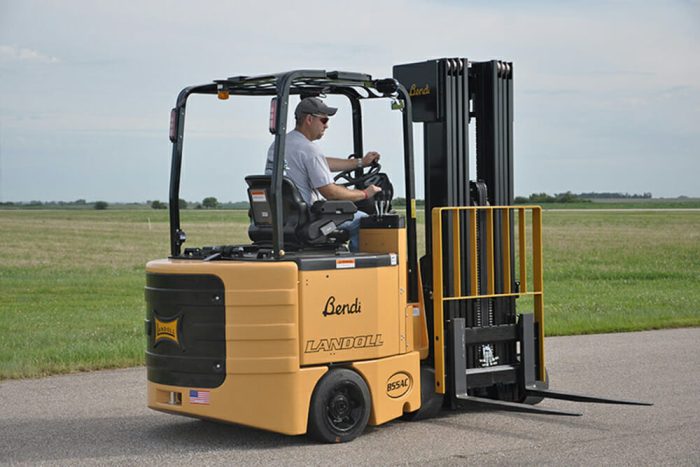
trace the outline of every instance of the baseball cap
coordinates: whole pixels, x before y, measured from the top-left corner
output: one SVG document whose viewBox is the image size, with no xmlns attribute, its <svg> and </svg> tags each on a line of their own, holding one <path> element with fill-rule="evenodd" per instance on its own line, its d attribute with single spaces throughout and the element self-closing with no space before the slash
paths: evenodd
<svg viewBox="0 0 700 467">
<path fill-rule="evenodd" d="M 309 97 L 302 99 L 295 109 L 295 118 L 301 118 L 305 114 L 324 114 L 329 116 L 333 116 L 337 112 L 337 108 L 327 106 L 320 98 L 314 97 Z"/>
</svg>

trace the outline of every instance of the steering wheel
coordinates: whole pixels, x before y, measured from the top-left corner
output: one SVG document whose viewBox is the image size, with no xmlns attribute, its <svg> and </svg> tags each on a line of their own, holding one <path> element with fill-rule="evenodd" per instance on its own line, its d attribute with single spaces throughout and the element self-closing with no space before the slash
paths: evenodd
<svg viewBox="0 0 700 467">
<path fill-rule="evenodd" d="M 343 171 L 337 174 L 334 178 L 334 180 L 337 184 L 345 187 L 350 186 L 360 186 L 365 181 L 379 173 L 381 169 L 381 165 L 375 161 L 370 166 L 361 168 L 355 168 Z M 361 175 L 356 175 L 356 171 L 362 171 Z"/>
</svg>

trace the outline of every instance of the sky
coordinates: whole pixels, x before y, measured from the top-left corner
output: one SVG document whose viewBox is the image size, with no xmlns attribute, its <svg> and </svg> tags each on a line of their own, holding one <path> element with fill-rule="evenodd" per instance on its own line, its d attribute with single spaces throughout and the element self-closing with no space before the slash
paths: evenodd
<svg viewBox="0 0 700 467">
<path fill-rule="evenodd" d="M 377 78 L 391 77 L 393 65 L 446 57 L 463 57 L 475 61 L 496 59 L 514 62 L 514 149 L 516 194 L 605 191 L 652 194 L 656 197 L 700 196 L 700 1 L 532 1 L 382 0 L 278 2 L 148 0 L 144 2 L 0 0 L 0 201 L 68 201 L 80 199 L 119 202 L 167 201 L 170 169 L 169 113 L 181 88 L 231 76 L 273 73 L 296 69 L 344 70 L 368 73 Z M 198 95 L 189 102 L 183 160 L 182 197 L 193 202 L 212 195 L 223 201 L 246 200 L 244 176 L 261 172 L 269 143 L 267 98 L 240 98 L 224 101 Z M 403 187 L 400 115 L 390 111 L 388 102 L 378 102 L 365 109 L 365 148 L 378 151 L 401 196 Z M 352 151 L 347 102 L 336 101 L 340 109 L 320 143 L 325 154 L 344 157 Z M 415 124 L 417 196 L 422 198 L 422 129 Z"/>
</svg>

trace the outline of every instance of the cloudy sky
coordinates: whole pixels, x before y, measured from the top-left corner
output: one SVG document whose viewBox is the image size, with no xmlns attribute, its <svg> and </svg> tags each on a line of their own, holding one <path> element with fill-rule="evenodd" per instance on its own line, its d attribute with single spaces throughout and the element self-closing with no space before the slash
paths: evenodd
<svg viewBox="0 0 700 467">
<path fill-rule="evenodd" d="M 391 76 L 392 65 L 443 57 L 465 57 L 475 61 L 501 59 L 514 62 L 516 193 L 581 191 L 652 192 L 655 197 L 700 196 L 700 2 L 696 0 L 640 1 L 476 1 L 440 0 L 320 2 L 165 1 L 48 1 L 0 0 L 0 201 L 73 200 L 141 201 L 167 198 L 171 147 L 167 137 L 169 112 L 181 87 L 236 75 L 252 75 L 303 68 L 368 72 L 377 78 Z M 188 107 L 182 195 L 190 201 L 212 195 L 222 200 L 245 200 L 243 176 L 261 171 L 270 136 L 267 130 L 268 99 L 239 99 L 224 101 L 198 96 Z M 401 185 L 401 154 L 398 116 L 384 103 L 367 108 L 367 148 L 379 150 L 387 169 Z M 328 154 L 344 156 L 351 152 L 347 111 L 342 107 L 321 143 Z"/>
</svg>

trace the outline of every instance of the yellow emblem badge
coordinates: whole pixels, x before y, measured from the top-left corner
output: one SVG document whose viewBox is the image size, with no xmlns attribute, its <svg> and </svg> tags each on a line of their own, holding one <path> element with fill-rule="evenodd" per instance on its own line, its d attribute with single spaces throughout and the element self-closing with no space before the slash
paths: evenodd
<svg viewBox="0 0 700 467">
<path fill-rule="evenodd" d="M 155 325 L 155 344 L 157 344 L 161 341 L 168 340 L 173 342 L 179 345 L 178 328 L 179 321 L 179 317 L 173 320 L 169 321 L 162 321 L 154 317 Z"/>
</svg>

